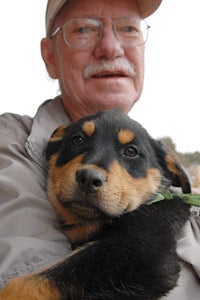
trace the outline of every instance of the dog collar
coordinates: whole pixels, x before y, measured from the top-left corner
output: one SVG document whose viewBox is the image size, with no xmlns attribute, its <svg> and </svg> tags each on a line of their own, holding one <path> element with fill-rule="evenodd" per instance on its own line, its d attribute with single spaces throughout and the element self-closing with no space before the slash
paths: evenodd
<svg viewBox="0 0 200 300">
<path fill-rule="evenodd" d="M 188 204 L 193 206 L 197 206 L 200 207 L 200 194 L 195 194 L 185 193 L 187 194 L 179 193 L 172 193 L 172 192 L 168 190 L 164 190 L 163 192 L 156 195 L 156 197 L 148 201 L 147 204 L 149 205 L 153 203 L 159 202 L 165 200 L 170 200 L 174 198 L 174 197 L 178 197 L 182 198 L 184 202 Z"/>
</svg>

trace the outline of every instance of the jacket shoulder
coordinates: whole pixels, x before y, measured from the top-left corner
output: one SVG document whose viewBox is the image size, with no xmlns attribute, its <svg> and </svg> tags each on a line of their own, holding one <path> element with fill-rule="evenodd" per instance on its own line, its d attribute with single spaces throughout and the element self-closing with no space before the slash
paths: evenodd
<svg viewBox="0 0 200 300">
<path fill-rule="evenodd" d="M 14 140 L 17 142 L 24 142 L 27 137 L 30 133 L 30 132 L 32 125 L 33 120 L 31 117 L 27 116 L 22 116 L 15 114 L 9 113 L 5 113 L 1 115 L 0 116 L 0 133 L 1 137 L 0 142 L 1 146 L 3 144 L 7 141 Z"/>
</svg>

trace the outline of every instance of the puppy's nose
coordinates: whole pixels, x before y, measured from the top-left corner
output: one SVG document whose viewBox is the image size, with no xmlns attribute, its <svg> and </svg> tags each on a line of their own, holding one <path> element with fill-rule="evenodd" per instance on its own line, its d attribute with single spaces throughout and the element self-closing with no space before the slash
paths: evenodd
<svg viewBox="0 0 200 300">
<path fill-rule="evenodd" d="M 79 170 L 76 175 L 76 179 L 78 183 L 79 188 L 84 191 L 87 192 L 91 192 L 102 186 L 103 186 L 106 181 L 106 176 L 103 175 L 100 171 L 87 169 L 81 169 L 83 170 Z"/>
</svg>

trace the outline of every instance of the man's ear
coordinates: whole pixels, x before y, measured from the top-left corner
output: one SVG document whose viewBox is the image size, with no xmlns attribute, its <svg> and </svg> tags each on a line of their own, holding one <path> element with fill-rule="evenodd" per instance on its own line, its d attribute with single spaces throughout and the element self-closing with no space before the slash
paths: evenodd
<svg viewBox="0 0 200 300">
<path fill-rule="evenodd" d="M 53 133 L 48 142 L 46 150 L 46 156 L 47 160 L 49 160 L 53 154 L 58 153 L 61 146 L 65 132 L 65 129 L 68 127 L 64 125 L 59 127 L 58 127 Z"/>
<path fill-rule="evenodd" d="M 41 41 L 41 51 L 42 57 L 45 63 L 47 71 L 48 71 L 50 77 L 54 79 L 57 79 L 58 77 L 56 66 L 55 55 L 53 44 L 53 42 L 52 40 L 47 38 L 43 38 Z"/>
<path fill-rule="evenodd" d="M 164 172 L 164 176 L 170 181 L 172 186 L 179 187 L 183 188 L 182 189 L 183 193 L 191 193 L 191 187 L 189 178 L 187 174 L 176 155 L 170 148 L 160 141 L 153 140 L 153 143 L 155 151 L 159 164 Z"/>
</svg>

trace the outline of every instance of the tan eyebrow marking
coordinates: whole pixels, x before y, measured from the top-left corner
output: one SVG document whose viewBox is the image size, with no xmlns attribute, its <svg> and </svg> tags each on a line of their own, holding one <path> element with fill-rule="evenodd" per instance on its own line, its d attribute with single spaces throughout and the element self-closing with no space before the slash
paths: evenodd
<svg viewBox="0 0 200 300">
<path fill-rule="evenodd" d="M 87 121 L 83 123 L 82 128 L 86 135 L 90 136 L 94 133 L 95 127 L 95 126 L 94 122 L 90 121 Z"/>
<path fill-rule="evenodd" d="M 133 141 L 134 137 L 134 133 L 132 131 L 125 129 L 121 129 L 119 133 L 118 134 L 118 138 L 120 142 L 120 143 L 124 145 Z"/>
<path fill-rule="evenodd" d="M 54 142 L 62 140 L 63 136 L 64 136 L 65 130 L 67 127 L 66 125 L 62 125 L 64 126 L 60 126 L 54 133 L 49 140 L 49 142 Z"/>
</svg>

